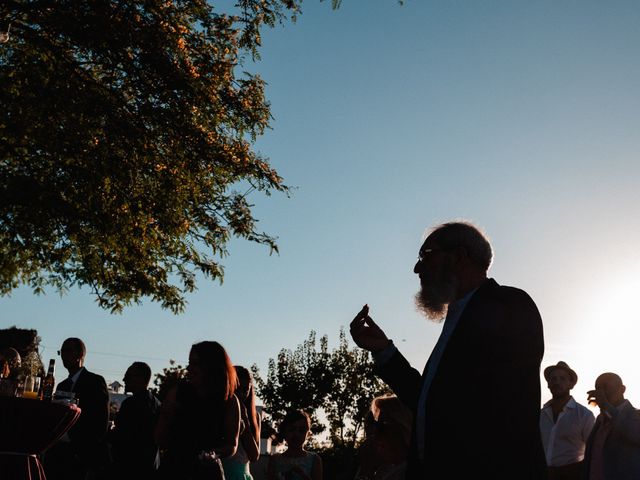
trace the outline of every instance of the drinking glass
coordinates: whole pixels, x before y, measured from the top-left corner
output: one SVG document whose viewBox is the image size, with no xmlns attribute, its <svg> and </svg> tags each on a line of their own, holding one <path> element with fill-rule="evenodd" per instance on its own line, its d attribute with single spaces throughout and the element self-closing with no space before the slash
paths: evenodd
<svg viewBox="0 0 640 480">
<path fill-rule="evenodd" d="M 23 398 L 36 399 L 39 397 L 40 385 L 41 380 L 39 376 L 29 375 L 25 377 L 23 391 L 23 395 L 22 393 Z"/>
</svg>

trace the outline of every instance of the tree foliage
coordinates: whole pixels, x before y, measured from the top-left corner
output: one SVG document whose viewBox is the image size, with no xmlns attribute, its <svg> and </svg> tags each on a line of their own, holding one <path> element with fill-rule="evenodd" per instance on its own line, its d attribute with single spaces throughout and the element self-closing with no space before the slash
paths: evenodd
<svg viewBox="0 0 640 480">
<path fill-rule="evenodd" d="M 275 238 L 258 230 L 248 198 L 249 192 L 288 192 L 282 178 L 253 147 L 255 139 L 268 128 L 271 117 L 263 80 L 258 75 L 243 71 L 248 60 L 257 59 L 261 29 L 299 15 L 301 0 L 239 0 L 233 11 L 224 14 L 205 0 L 3 0 L 0 4 L 0 30 L 4 34 L 0 46 L 0 282 L 0 293 L 7 294 L 22 283 L 39 292 L 50 285 L 62 292 L 74 285 L 90 287 L 101 307 L 116 311 L 147 296 L 177 313 L 185 308 L 185 293 L 195 290 L 197 273 L 221 281 L 228 241 L 235 236 L 276 249 Z"/>
<path fill-rule="evenodd" d="M 153 393 L 162 401 L 165 397 L 168 391 L 178 383 L 182 379 L 186 376 L 187 371 L 184 367 L 172 360 L 169 360 L 169 367 L 164 368 L 162 373 L 157 373 L 154 378 L 153 383 L 154 387 L 152 389 Z"/>
<path fill-rule="evenodd" d="M 340 330 L 338 347 L 330 351 L 328 347 L 328 337 L 323 335 L 317 343 L 316 334 L 313 330 L 307 339 L 293 350 L 283 349 L 279 352 L 277 359 L 270 359 L 266 379 L 262 378 L 255 364 L 252 368 L 259 396 L 274 423 L 278 424 L 290 409 L 302 409 L 313 415 L 313 433 L 321 433 L 325 428 L 319 418 L 325 417 L 328 423 L 329 439 L 333 446 L 354 446 L 361 432 L 363 420 L 373 398 L 387 391 L 385 385 L 375 376 L 369 353 L 356 347 L 350 348 L 348 340 L 343 330 Z"/>
</svg>

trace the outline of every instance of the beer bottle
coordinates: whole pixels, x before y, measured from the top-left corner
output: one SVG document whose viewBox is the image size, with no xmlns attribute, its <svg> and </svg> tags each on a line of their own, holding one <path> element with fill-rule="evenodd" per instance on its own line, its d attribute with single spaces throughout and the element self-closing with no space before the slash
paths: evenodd
<svg viewBox="0 0 640 480">
<path fill-rule="evenodd" d="M 55 379 L 54 375 L 55 363 L 55 359 L 50 359 L 49 365 L 46 377 L 45 377 L 42 389 L 42 396 L 43 400 L 47 401 L 51 401 L 53 394 L 55 386 Z"/>
</svg>

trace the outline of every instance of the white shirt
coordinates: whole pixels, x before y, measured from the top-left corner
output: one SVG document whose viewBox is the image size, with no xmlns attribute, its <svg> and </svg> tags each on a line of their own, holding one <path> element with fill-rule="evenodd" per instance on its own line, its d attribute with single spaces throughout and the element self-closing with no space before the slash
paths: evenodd
<svg viewBox="0 0 640 480">
<path fill-rule="evenodd" d="M 553 413 L 550 400 L 543 407 L 540 417 L 540 428 L 542 441 L 548 466 L 560 466 L 583 461 L 586 442 L 595 422 L 594 414 L 586 407 L 578 403 L 571 397 L 560 413 L 555 424 L 553 418 Z"/>
</svg>

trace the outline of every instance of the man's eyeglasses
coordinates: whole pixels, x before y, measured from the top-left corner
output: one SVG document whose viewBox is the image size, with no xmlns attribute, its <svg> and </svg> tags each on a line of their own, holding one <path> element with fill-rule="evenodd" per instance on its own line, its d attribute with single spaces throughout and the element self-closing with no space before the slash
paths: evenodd
<svg viewBox="0 0 640 480">
<path fill-rule="evenodd" d="M 431 255 L 433 253 L 438 251 L 442 251 L 445 249 L 437 248 L 424 248 L 426 249 L 421 249 L 418 254 L 418 261 L 421 262 L 425 261 L 427 257 Z"/>
</svg>

